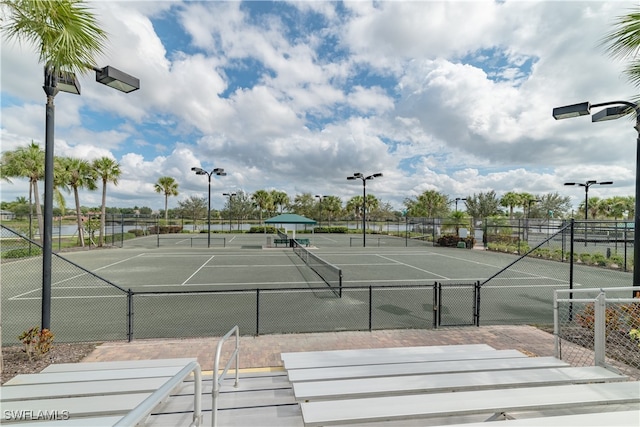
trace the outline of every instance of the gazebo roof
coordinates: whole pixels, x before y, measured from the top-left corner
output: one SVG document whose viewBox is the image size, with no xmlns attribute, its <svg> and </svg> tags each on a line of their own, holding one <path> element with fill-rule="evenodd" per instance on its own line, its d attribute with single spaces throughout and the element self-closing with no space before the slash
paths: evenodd
<svg viewBox="0 0 640 427">
<path fill-rule="evenodd" d="M 266 224 L 307 224 L 312 225 L 317 223 L 316 221 L 296 214 L 282 214 L 266 220 L 265 221 Z"/>
</svg>

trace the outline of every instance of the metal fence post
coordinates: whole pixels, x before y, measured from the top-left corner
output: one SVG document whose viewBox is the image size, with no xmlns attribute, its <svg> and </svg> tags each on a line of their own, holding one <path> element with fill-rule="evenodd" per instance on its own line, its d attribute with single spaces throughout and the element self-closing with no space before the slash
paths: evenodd
<svg viewBox="0 0 640 427">
<path fill-rule="evenodd" d="M 553 333 L 554 337 L 554 355 L 557 359 L 561 359 L 560 347 L 559 328 L 559 311 L 558 296 L 558 292 L 554 290 L 553 301 L 553 313 L 554 329 Z"/>
<path fill-rule="evenodd" d="M 260 332 L 259 326 L 260 324 L 260 289 L 256 289 L 256 336 L 259 336 Z"/>
<path fill-rule="evenodd" d="M 134 293 L 128 288 L 127 295 L 127 301 L 128 305 L 127 312 L 128 322 L 127 329 L 128 327 L 127 333 L 127 338 L 130 343 L 133 339 L 133 297 Z"/>
<path fill-rule="evenodd" d="M 606 296 L 604 290 L 602 290 L 597 297 L 594 306 L 594 362 L 596 366 L 605 366 L 605 351 L 606 329 Z"/>
<path fill-rule="evenodd" d="M 372 305 L 373 301 L 372 294 L 372 287 L 370 284 L 369 289 L 369 331 L 372 331 Z"/>
</svg>

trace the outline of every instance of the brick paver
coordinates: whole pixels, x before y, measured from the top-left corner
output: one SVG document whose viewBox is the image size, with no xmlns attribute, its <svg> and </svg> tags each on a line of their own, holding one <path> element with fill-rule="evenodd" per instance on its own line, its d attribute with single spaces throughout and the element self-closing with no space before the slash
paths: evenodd
<svg viewBox="0 0 640 427">
<path fill-rule="evenodd" d="M 368 332 L 338 332 L 249 336 L 240 336 L 240 368 L 265 368 L 283 366 L 279 355 L 284 352 L 393 347 L 466 344 L 486 344 L 498 349 L 512 349 L 519 350 L 531 356 L 554 356 L 554 344 L 553 335 L 531 326 L 484 326 L 480 327 L 450 328 L 434 330 L 384 330 Z M 165 358 L 196 357 L 204 370 L 211 370 L 219 338 L 215 337 L 202 338 L 145 340 L 136 340 L 132 342 L 108 342 L 98 346 L 90 355 L 85 358 L 83 362 L 156 359 Z M 235 341 L 232 337 L 223 347 L 223 360 L 232 351 Z"/>
</svg>

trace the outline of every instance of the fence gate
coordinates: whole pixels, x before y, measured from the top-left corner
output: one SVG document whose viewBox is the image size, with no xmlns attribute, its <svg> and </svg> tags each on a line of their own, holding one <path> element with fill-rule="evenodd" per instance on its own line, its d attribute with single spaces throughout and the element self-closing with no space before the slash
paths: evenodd
<svg viewBox="0 0 640 427">
<path fill-rule="evenodd" d="M 480 290 L 480 286 L 479 281 L 472 283 L 444 283 L 436 282 L 434 285 L 434 309 L 436 312 L 434 316 L 434 328 L 445 326 L 479 326 Z"/>
</svg>

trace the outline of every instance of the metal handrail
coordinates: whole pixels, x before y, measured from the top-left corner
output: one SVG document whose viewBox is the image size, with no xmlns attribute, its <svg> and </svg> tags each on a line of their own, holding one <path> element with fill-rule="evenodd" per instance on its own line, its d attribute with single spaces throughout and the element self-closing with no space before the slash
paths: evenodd
<svg viewBox="0 0 640 427">
<path fill-rule="evenodd" d="M 193 422 L 188 426 L 200 426 L 202 421 L 202 407 L 201 403 L 202 387 L 202 378 L 201 367 L 197 361 L 190 362 L 175 375 L 114 425 L 114 427 L 126 427 L 135 426 L 144 421 L 156 407 L 163 400 L 174 390 L 176 386 L 183 382 L 186 377 L 194 373 L 194 405 Z"/>
<path fill-rule="evenodd" d="M 238 387 L 239 381 L 239 327 L 236 325 L 220 339 L 216 349 L 213 374 L 214 377 L 212 395 L 212 418 L 211 427 L 217 427 L 217 416 L 218 400 L 220 389 L 220 383 L 223 379 L 235 358 L 235 382 L 234 387 Z M 227 339 L 235 333 L 236 342 L 234 350 L 222 373 L 218 374 L 219 369 L 222 346 Z"/>
<path fill-rule="evenodd" d="M 606 323 L 606 306 L 607 302 L 616 303 L 632 303 L 640 301 L 638 298 L 606 298 L 606 291 L 615 292 L 633 290 L 640 290 L 640 286 L 633 286 L 629 287 L 598 288 L 576 289 L 559 289 L 554 291 L 553 313 L 554 323 L 554 356 L 561 359 L 560 346 L 559 315 L 559 302 L 578 303 L 594 303 L 594 362 L 595 366 L 602 366 L 606 367 L 605 350 L 606 352 L 606 337 L 605 333 Z M 573 298 L 573 294 L 597 293 L 597 295 L 591 298 Z M 557 298 L 561 294 L 568 294 L 571 296 L 568 298 Z"/>
</svg>

